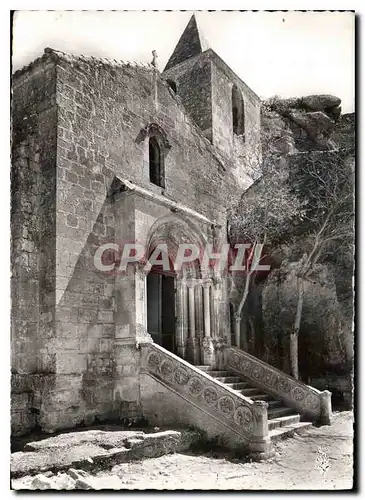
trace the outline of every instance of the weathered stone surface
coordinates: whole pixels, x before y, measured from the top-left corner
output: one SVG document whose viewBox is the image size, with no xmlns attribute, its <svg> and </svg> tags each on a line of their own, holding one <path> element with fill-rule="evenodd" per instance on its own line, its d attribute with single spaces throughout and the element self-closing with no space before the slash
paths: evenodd
<svg viewBox="0 0 365 500">
<path fill-rule="evenodd" d="M 82 479 L 77 479 L 75 483 L 75 489 L 79 489 L 86 490 L 94 489 L 93 487 L 93 483 L 91 479 L 92 478 L 84 478 Z"/>
<path fill-rule="evenodd" d="M 164 79 L 176 81 L 179 98 L 189 114 L 200 127 L 206 137 L 213 145 L 216 152 L 222 160 L 222 169 L 230 172 L 234 175 L 235 185 L 242 191 L 248 188 L 252 181 L 252 166 L 259 161 L 259 152 L 258 143 L 260 139 L 260 116 L 261 102 L 259 98 L 228 66 L 212 49 L 208 49 L 199 56 L 190 58 L 182 63 L 164 70 L 162 75 Z M 243 119 L 244 134 L 237 136 L 233 133 L 232 108 L 232 90 L 234 84 L 244 100 Z"/>
<path fill-rule="evenodd" d="M 46 475 L 38 474 L 33 480 L 31 484 L 31 489 L 39 489 L 41 490 L 52 489 L 52 481 L 45 476 Z"/>
<path fill-rule="evenodd" d="M 117 272 L 106 273 L 95 269 L 94 254 L 104 242 L 151 241 L 166 238 L 166 228 L 173 248 L 182 242 L 214 243 L 226 241 L 227 208 L 252 182 L 250 158 L 256 154 L 256 168 L 260 155 L 261 100 L 211 49 L 203 51 L 202 41 L 193 17 L 168 69 L 161 74 L 150 65 L 73 55 L 47 49 L 42 57 L 14 75 L 13 91 L 12 196 L 12 356 L 13 384 L 12 427 L 15 434 L 24 434 L 36 426 L 47 432 L 108 420 L 134 422 L 144 416 L 140 392 L 140 339 L 146 336 L 146 277 L 137 271 L 122 276 Z M 301 99 L 287 99 L 270 110 L 277 151 L 284 153 L 300 151 L 310 143 L 312 147 L 331 147 L 329 116 L 335 117 L 339 106 L 305 113 Z M 223 278 L 218 292 L 212 288 L 212 336 L 229 337 L 228 282 Z M 159 131 L 163 147 L 164 186 L 151 183 L 149 172 L 149 130 Z M 245 125 L 238 136 L 233 131 L 232 88 L 242 95 L 241 120 Z M 178 322 L 182 332 L 187 326 L 179 313 Z M 198 318 L 199 335 L 203 335 L 203 322 Z M 202 300 L 196 299 L 197 310 L 203 311 Z M 171 88 L 171 78 L 176 86 L 176 93 Z"/>
<path fill-rule="evenodd" d="M 300 98 L 301 105 L 314 111 L 323 111 L 340 106 L 341 102 L 341 99 L 335 96 L 331 95 L 323 95 L 311 95 Z"/>
<path fill-rule="evenodd" d="M 33 451 L 44 450 L 54 448 L 63 448 L 66 446 L 77 446 L 86 443 L 92 443 L 102 447 L 109 448 L 123 446 L 126 440 L 142 438 L 146 434 L 142 431 L 119 431 L 109 432 L 101 430 L 90 430 L 86 431 L 74 432 L 59 435 L 59 436 L 32 442 L 26 444 L 25 449 L 27 451 Z"/>
<path fill-rule="evenodd" d="M 136 491 L 187 490 L 220 490 L 224 492 L 234 490 L 239 494 L 243 491 L 260 490 L 285 490 L 294 489 L 306 491 L 319 490 L 350 490 L 354 487 L 353 480 L 354 419 L 351 411 L 334 413 L 332 425 L 318 428 L 313 426 L 306 429 L 302 437 L 276 443 L 277 456 L 273 459 L 259 464 L 244 460 L 233 459 L 231 454 L 219 453 L 191 453 L 175 454 L 141 462 L 115 465 L 112 469 L 104 467 L 99 471 L 90 471 L 90 474 L 97 484 L 104 482 L 106 489 L 114 488 L 122 490 L 119 494 L 128 493 L 130 489 Z M 313 467 L 319 450 L 325 451 L 330 463 L 325 474 Z M 12 480 L 12 489 L 28 489 L 32 478 L 28 476 Z M 74 484 L 74 480 L 66 473 L 58 473 L 53 480 L 57 489 L 57 485 L 65 477 Z M 309 468 L 313 473 L 308 473 Z M 77 472 L 83 472 L 77 468 Z"/>
<path fill-rule="evenodd" d="M 39 474 L 34 477 L 30 476 L 27 476 L 13 480 L 12 483 L 13 489 L 18 490 L 104 490 L 109 490 L 113 489 L 118 490 L 123 488 L 124 482 L 122 479 L 117 476 L 112 474 L 107 477 L 101 477 L 89 474 L 81 469 L 70 469 L 66 472 L 60 472 L 54 475 L 49 470 L 43 474 Z"/>
<path fill-rule="evenodd" d="M 335 123 L 340 119 L 341 111 L 340 105 L 341 100 L 335 96 L 319 95 L 313 95 L 301 98 L 273 98 L 263 102 L 262 127 L 268 137 L 268 145 L 264 144 L 264 148 L 269 148 L 273 152 L 292 153 L 320 148 L 331 149 L 335 146 Z"/>
<path fill-rule="evenodd" d="M 315 111 L 311 112 L 303 113 L 299 111 L 291 111 L 289 116 L 293 122 L 301 127 L 306 130 L 309 136 L 315 140 L 329 135 L 329 134 L 334 128 L 334 123 L 326 114 L 321 111 Z"/>
<path fill-rule="evenodd" d="M 29 443 L 24 447 L 25 451 L 14 452 L 11 457 L 11 473 L 13 477 L 17 477 L 49 470 L 62 470 L 71 469 L 70 476 L 75 480 L 81 480 L 80 475 L 73 471 L 74 467 L 88 469 L 99 464 L 110 464 L 133 460 L 137 460 L 147 457 L 156 457 L 167 453 L 171 453 L 189 449 L 200 436 L 198 432 L 186 429 L 179 431 L 168 430 L 157 432 L 148 433 L 141 431 L 104 431 L 94 430 L 64 434 L 39 441 Z"/>
<path fill-rule="evenodd" d="M 191 119 L 187 101 L 185 107 L 153 67 L 146 65 L 130 65 L 92 58 L 72 56 L 48 49 L 35 64 L 17 73 L 14 78 L 13 197 L 12 222 L 14 235 L 12 301 L 13 306 L 12 363 L 14 375 L 45 377 L 45 383 L 34 384 L 29 389 L 29 405 L 21 407 L 14 399 L 13 433 L 25 433 L 37 424 L 49 433 L 59 428 L 69 428 L 94 419 L 142 419 L 138 382 L 138 353 L 135 343 L 137 324 L 143 324 L 143 282 L 139 282 L 136 296 L 134 277 L 117 284 L 115 276 L 96 271 L 93 258 L 96 248 L 106 241 L 122 241 L 147 240 L 152 223 L 171 214 L 169 206 L 133 195 L 123 206 L 116 206 L 108 191 L 115 177 L 127 179 L 149 192 L 181 205 L 208 222 L 198 222 L 200 232 L 211 239 L 210 221 L 225 225 L 225 209 L 228 192 L 233 190 L 236 174 L 230 169 L 232 158 L 223 159 L 203 133 L 212 106 L 200 106 L 202 95 L 212 96 L 210 59 L 205 59 L 190 73 L 182 77 L 181 96 L 191 100 L 191 109 L 198 105 L 201 121 Z M 166 182 L 165 190 L 150 183 L 148 168 L 148 136 L 140 141 L 140 132 L 153 123 L 158 124 L 168 139 L 169 149 L 164 162 Z M 231 119 L 231 109 L 227 104 L 220 114 L 223 123 Z M 196 80 L 201 82 L 201 94 L 193 92 Z M 47 376 L 53 374 L 52 387 L 46 387 Z M 115 346 L 115 337 L 124 341 L 122 345 Z M 256 98 L 253 109 L 258 108 L 260 101 Z M 215 96 L 215 106 L 222 105 Z M 32 397 L 35 402 L 31 413 Z"/>
</svg>

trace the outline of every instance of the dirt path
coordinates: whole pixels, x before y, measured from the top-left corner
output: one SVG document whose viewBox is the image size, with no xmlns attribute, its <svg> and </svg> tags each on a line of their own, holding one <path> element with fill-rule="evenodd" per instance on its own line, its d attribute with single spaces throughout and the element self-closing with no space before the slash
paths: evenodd
<svg viewBox="0 0 365 500">
<path fill-rule="evenodd" d="M 264 490 L 280 489 L 291 490 L 304 490 L 323 489 L 328 490 L 351 489 L 353 482 L 353 418 L 351 412 L 342 412 L 334 416 L 332 427 L 311 428 L 302 434 L 276 444 L 277 455 L 272 459 L 259 463 L 244 463 L 225 454 L 207 454 L 181 453 L 117 465 L 111 470 L 98 472 L 92 478 L 111 488 L 132 489 L 181 489 Z M 13 481 L 16 488 L 25 478 Z"/>
<path fill-rule="evenodd" d="M 273 459 L 259 463 L 244 463 L 223 456 L 219 457 L 182 454 L 167 455 L 159 458 L 149 459 L 139 462 L 120 465 L 113 468 L 112 473 L 120 477 L 128 488 L 139 489 L 303 489 L 351 489 L 353 478 L 353 421 L 351 412 L 345 412 L 336 415 L 332 426 L 313 428 L 302 434 L 276 444 L 277 454 Z"/>
</svg>

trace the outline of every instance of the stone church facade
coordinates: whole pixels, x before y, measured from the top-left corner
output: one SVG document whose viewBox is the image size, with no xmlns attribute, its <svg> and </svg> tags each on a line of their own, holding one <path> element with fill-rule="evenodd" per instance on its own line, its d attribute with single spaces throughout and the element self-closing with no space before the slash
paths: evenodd
<svg viewBox="0 0 365 500">
<path fill-rule="evenodd" d="M 162 73 L 154 65 L 67 54 L 50 49 L 27 67 L 15 73 L 13 82 L 12 215 L 12 428 L 15 435 L 37 428 L 47 432 L 104 421 L 146 418 L 150 423 L 193 425 L 236 444 L 249 446 L 253 452 L 266 453 L 270 450 L 267 403 L 249 399 L 206 374 L 201 368 L 239 372 L 312 419 L 329 419 L 328 395 L 294 380 L 233 346 L 229 305 L 230 291 L 227 278 L 214 270 L 205 271 L 197 265 L 178 273 L 146 273 L 141 265 L 128 266 L 126 273 L 98 271 L 93 257 L 102 244 L 141 242 L 149 255 L 160 242 L 167 244 L 169 255 L 174 257 L 180 244 L 216 245 L 227 242 L 227 208 L 253 182 L 242 158 L 258 146 L 260 127 L 260 99 L 211 48 L 206 49 L 193 16 Z"/>
</svg>

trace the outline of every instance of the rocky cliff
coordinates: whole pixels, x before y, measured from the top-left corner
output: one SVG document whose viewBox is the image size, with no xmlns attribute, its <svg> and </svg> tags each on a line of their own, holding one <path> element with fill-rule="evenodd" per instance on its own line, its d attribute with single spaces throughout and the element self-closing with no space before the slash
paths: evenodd
<svg viewBox="0 0 365 500">
<path fill-rule="evenodd" d="M 262 125 L 264 136 L 270 137 L 269 146 L 270 151 L 286 154 L 301 151 L 332 149 L 336 146 L 336 137 L 334 133 L 336 129 L 340 129 L 337 123 L 342 122 L 340 99 L 330 95 L 312 95 L 308 97 L 281 99 L 274 97 L 264 102 L 262 108 Z"/>
<path fill-rule="evenodd" d="M 306 283 L 305 297 L 299 339 L 299 363 L 300 375 L 303 380 L 321 389 L 327 388 L 333 392 L 335 404 L 351 405 L 353 349 L 353 278 L 354 262 L 352 245 L 345 248 L 335 246 L 318 261 L 311 281 Z M 328 95 L 314 95 L 306 97 L 287 99 L 273 98 L 263 103 L 262 126 L 263 148 L 265 155 L 277 155 L 284 168 L 290 169 L 294 159 L 300 156 L 302 161 L 315 151 L 332 151 L 337 148 L 346 149 L 347 165 L 354 162 L 355 135 L 354 131 L 355 119 L 354 114 L 341 115 L 340 98 Z M 294 243 L 279 248 L 273 253 L 275 265 L 265 282 L 251 292 L 250 304 L 259 304 L 254 314 L 256 342 L 252 352 L 284 370 L 289 372 L 289 336 L 294 324 L 297 299 L 295 269 L 307 243 L 305 235 Z"/>
</svg>

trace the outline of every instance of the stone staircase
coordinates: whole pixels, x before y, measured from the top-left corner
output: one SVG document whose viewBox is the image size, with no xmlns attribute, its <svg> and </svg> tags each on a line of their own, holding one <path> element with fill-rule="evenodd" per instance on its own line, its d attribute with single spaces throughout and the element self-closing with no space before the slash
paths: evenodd
<svg viewBox="0 0 365 500">
<path fill-rule="evenodd" d="M 331 393 L 309 386 L 246 352 L 231 346 L 218 346 L 216 356 L 217 360 L 215 365 L 196 366 L 152 342 L 147 341 L 140 344 L 141 357 L 140 378 L 141 400 L 144 416 L 151 426 L 188 426 L 202 431 L 207 438 L 218 440 L 226 447 L 236 450 L 246 450 L 253 459 L 264 459 L 272 457 L 275 453 L 272 442 L 291 436 L 306 429 L 314 422 L 318 425 L 331 425 Z"/>
<path fill-rule="evenodd" d="M 229 371 L 224 370 L 213 370 L 210 365 L 195 366 L 213 378 L 253 401 L 264 401 L 268 403 L 268 424 L 270 440 L 274 442 L 293 435 L 311 426 L 311 422 L 300 421 L 300 415 L 293 409 L 287 406 L 281 401 L 264 392 L 242 377 Z"/>
</svg>

